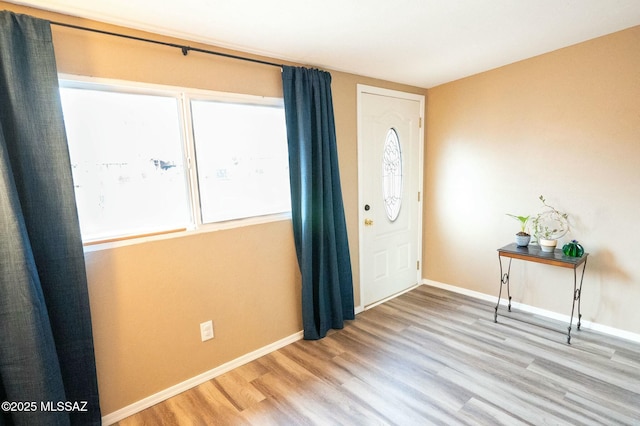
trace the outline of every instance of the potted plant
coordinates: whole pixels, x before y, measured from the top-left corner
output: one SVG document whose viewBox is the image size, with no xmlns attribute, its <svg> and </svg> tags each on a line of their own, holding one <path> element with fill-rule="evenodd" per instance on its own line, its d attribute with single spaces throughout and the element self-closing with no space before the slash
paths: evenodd
<svg viewBox="0 0 640 426">
<path fill-rule="evenodd" d="M 511 214 L 506 215 L 509 216 L 519 221 L 521 225 L 521 229 L 516 235 L 516 245 L 519 247 L 524 247 L 528 246 L 531 238 L 530 234 L 526 232 L 526 227 L 529 220 L 530 216 L 518 216 Z"/>
<path fill-rule="evenodd" d="M 542 194 L 539 198 L 543 204 L 544 210 L 532 219 L 533 231 L 541 250 L 545 252 L 553 252 L 557 244 L 557 240 L 565 235 L 569 230 L 568 214 L 559 211 L 554 207 L 548 204 Z"/>
</svg>

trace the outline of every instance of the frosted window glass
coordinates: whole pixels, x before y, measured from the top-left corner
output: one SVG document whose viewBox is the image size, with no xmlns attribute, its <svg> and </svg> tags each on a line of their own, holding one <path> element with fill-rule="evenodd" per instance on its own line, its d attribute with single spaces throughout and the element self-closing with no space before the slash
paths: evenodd
<svg viewBox="0 0 640 426">
<path fill-rule="evenodd" d="M 176 98 L 73 88 L 60 88 L 81 229 L 84 240 L 91 240 L 187 227 L 190 221 L 190 214 L 183 158 L 178 102 Z"/>
<path fill-rule="evenodd" d="M 382 165 L 383 198 L 385 209 L 388 219 L 392 222 L 396 220 L 399 215 L 402 201 L 403 179 L 402 168 L 402 155 L 399 138 L 395 129 L 392 128 L 388 130 L 383 148 Z"/>
<path fill-rule="evenodd" d="M 198 100 L 192 100 L 191 104 L 194 133 L 200 203 L 203 223 L 208 223 L 290 211 L 290 201 L 288 157 L 284 111 L 283 107 Z"/>
</svg>

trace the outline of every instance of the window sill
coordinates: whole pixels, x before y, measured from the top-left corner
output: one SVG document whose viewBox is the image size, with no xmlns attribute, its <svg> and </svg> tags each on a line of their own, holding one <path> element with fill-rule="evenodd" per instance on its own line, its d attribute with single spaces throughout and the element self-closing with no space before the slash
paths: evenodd
<svg viewBox="0 0 640 426">
<path fill-rule="evenodd" d="M 94 241 L 87 241 L 83 243 L 85 253 L 105 250 L 132 245 L 141 244 L 168 239 L 185 237 L 197 234 L 208 233 L 237 228 L 257 225 L 280 221 L 291 220 L 291 213 L 289 212 L 234 220 L 209 224 L 204 224 L 195 229 L 178 229 L 162 231 L 140 235 L 126 236 Z"/>
</svg>

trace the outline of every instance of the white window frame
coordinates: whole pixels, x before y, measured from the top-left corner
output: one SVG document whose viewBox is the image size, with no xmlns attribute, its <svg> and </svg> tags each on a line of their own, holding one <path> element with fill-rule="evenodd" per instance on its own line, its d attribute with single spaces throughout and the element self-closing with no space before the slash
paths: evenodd
<svg viewBox="0 0 640 426">
<path fill-rule="evenodd" d="M 111 79 L 97 78 L 62 73 L 58 75 L 60 87 L 110 91 L 114 92 L 171 97 L 176 98 L 180 106 L 180 115 L 179 119 L 182 136 L 182 148 L 186 170 L 185 177 L 188 188 L 190 219 L 190 225 L 184 230 L 168 230 L 148 235 L 133 235 L 120 238 L 107 239 L 98 241 L 83 241 L 85 253 L 94 251 L 164 239 L 175 238 L 196 233 L 205 233 L 234 228 L 287 220 L 291 220 L 291 211 L 203 224 L 198 184 L 198 176 L 195 155 L 195 144 L 192 124 L 191 101 L 212 101 L 281 107 L 284 108 L 284 102 L 282 98 L 260 96 L 154 84 Z"/>
</svg>

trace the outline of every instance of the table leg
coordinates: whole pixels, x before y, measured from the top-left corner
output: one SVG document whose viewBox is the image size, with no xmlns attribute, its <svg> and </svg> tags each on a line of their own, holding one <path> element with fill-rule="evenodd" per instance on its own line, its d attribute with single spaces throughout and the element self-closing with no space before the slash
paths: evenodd
<svg viewBox="0 0 640 426">
<path fill-rule="evenodd" d="M 497 303 L 495 309 L 494 318 L 494 322 L 497 323 L 498 308 L 499 306 L 501 295 L 503 285 L 506 285 L 507 289 L 508 299 L 508 311 L 511 312 L 511 300 L 509 284 L 509 279 L 510 269 L 512 258 L 509 258 L 508 268 L 506 273 L 503 273 L 503 269 L 501 255 L 498 255 L 500 267 L 500 284 L 498 298 Z"/>
<path fill-rule="evenodd" d="M 571 333 L 573 317 L 576 303 L 577 302 L 578 306 L 578 310 L 577 329 L 580 330 L 581 324 L 581 312 L 580 308 L 581 302 L 581 292 L 584 275 L 587 260 L 586 258 L 583 266 L 579 287 L 577 281 L 577 272 L 575 267 L 574 270 L 574 285 L 573 302 L 571 314 L 570 321 L 568 328 L 567 339 L 567 343 L 570 344 L 571 337 Z"/>
<path fill-rule="evenodd" d="M 583 266 L 580 282 L 580 285 L 578 291 L 578 318 L 577 329 L 580 330 L 581 324 L 581 316 L 582 318 L 580 306 L 581 304 L 581 292 L 583 280 L 587 262 L 588 259 L 585 259 Z"/>
</svg>

